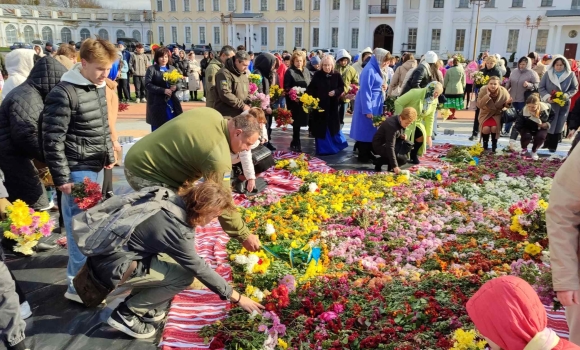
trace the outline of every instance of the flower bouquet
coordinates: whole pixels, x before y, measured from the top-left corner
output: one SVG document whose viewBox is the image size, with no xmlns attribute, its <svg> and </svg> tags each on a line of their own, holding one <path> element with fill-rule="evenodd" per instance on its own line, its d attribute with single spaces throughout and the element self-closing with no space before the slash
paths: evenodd
<svg viewBox="0 0 580 350">
<path fill-rule="evenodd" d="M 170 86 L 174 86 L 178 84 L 181 79 L 183 79 L 183 76 L 176 70 L 171 70 L 173 71 L 163 73 L 163 80 L 167 82 Z"/>
<path fill-rule="evenodd" d="M 473 79 L 476 85 L 480 87 L 488 84 L 490 77 L 486 75 L 482 74 L 484 73 L 480 71 L 474 73 Z"/>
<path fill-rule="evenodd" d="M 13 204 L 7 207 L 7 220 L 0 224 L 0 228 L 4 233 L 5 238 L 17 241 L 13 251 L 28 255 L 33 255 L 32 248 L 37 245 L 39 239 L 50 235 L 55 223 L 50 219 L 50 215 L 46 212 L 37 212 L 32 209 L 24 202 L 20 200 L 16 200 Z"/>
<path fill-rule="evenodd" d="M 319 99 L 315 98 L 308 94 L 304 93 L 300 98 L 300 102 L 302 103 L 302 107 L 303 109 L 306 113 L 310 113 L 314 111 L 322 112 L 325 110 L 320 109 L 318 103 L 319 105 Z"/>
<path fill-rule="evenodd" d="M 249 96 L 251 106 L 254 107 L 258 107 L 264 110 L 268 108 L 270 104 L 270 96 L 263 93 L 255 93 L 255 94 Z"/>
<path fill-rule="evenodd" d="M 295 102 L 300 100 L 301 96 L 305 93 L 306 89 L 304 88 L 298 87 L 294 87 L 289 91 L 288 96 L 290 99 L 291 100 Z"/>
<path fill-rule="evenodd" d="M 443 120 L 447 120 L 452 114 L 453 113 L 449 110 L 451 109 L 443 108 L 440 111 L 440 113 L 443 118 Z"/>
<path fill-rule="evenodd" d="M 555 103 L 561 107 L 563 107 L 569 99 L 566 94 L 565 95 L 562 91 L 554 90 L 551 93 L 550 97 L 553 103 Z"/>
<path fill-rule="evenodd" d="M 76 184 L 73 186 L 72 193 L 75 202 L 81 210 L 87 210 L 93 207 L 101 201 L 102 197 L 102 191 L 100 185 L 96 183 L 91 181 L 88 177 L 85 177 L 82 183 Z"/>
<path fill-rule="evenodd" d="M 455 61 L 455 62 L 459 63 L 463 63 L 465 62 L 465 58 L 462 53 L 457 53 L 454 55 Z"/>
<path fill-rule="evenodd" d="M 373 126 L 377 128 L 378 129 L 382 123 L 386 120 L 386 116 L 384 115 L 374 115 L 372 119 Z"/>
<path fill-rule="evenodd" d="M 255 83 L 251 82 L 249 84 L 249 90 L 248 88 L 249 95 L 253 95 L 254 94 L 258 91 L 258 87 Z"/>
<path fill-rule="evenodd" d="M 282 97 L 284 96 L 284 90 L 277 85 L 271 85 L 269 91 L 270 99 L 273 101 L 277 101 Z"/>
<path fill-rule="evenodd" d="M 453 339 L 453 347 L 449 350 L 481 350 L 486 349 L 487 342 L 479 337 L 474 329 L 466 330 L 459 328 L 453 334 L 452 341 Z"/>
<path fill-rule="evenodd" d="M 261 76 L 258 74 L 249 74 L 248 78 L 250 82 L 255 84 L 257 85 L 261 83 L 262 81 L 262 76 Z"/>
<path fill-rule="evenodd" d="M 129 106 L 129 104 L 127 103 L 120 102 L 119 101 L 118 112 L 123 112 L 127 110 Z"/>
<path fill-rule="evenodd" d="M 276 122 L 276 128 L 280 127 L 285 131 L 288 125 L 289 125 L 293 123 L 292 115 L 290 111 L 282 108 L 279 108 L 275 110 L 274 109 L 273 114 L 274 118 Z"/>
<path fill-rule="evenodd" d="M 392 114 L 390 115 L 394 114 L 395 110 L 395 101 L 397 98 L 398 97 L 390 96 L 388 97 L 387 97 L 384 103 L 384 113 L 390 112 Z"/>
<path fill-rule="evenodd" d="M 353 84 L 351 84 L 349 90 L 345 96 L 345 100 L 354 100 L 359 89 L 357 85 Z"/>
</svg>

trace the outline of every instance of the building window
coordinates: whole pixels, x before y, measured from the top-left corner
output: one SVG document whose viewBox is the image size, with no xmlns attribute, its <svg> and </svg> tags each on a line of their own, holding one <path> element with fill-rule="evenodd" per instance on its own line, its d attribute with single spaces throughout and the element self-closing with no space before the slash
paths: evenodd
<svg viewBox="0 0 580 350">
<path fill-rule="evenodd" d="M 219 11 L 219 5 L 220 1 L 218 0 L 214 0 L 212 1 L 213 5 L 213 11 Z"/>
<path fill-rule="evenodd" d="M 98 33 L 99 38 L 103 39 L 108 41 L 109 39 L 108 31 L 105 29 L 100 29 Z M 60 39 L 64 42 L 67 42 L 64 38 L 64 37 Z"/>
<path fill-rule="evenodd" d="M 83 28 L 80 32 L 80 40 L 82 41 L 86 39 L 90 38 L 91 34 L 89 30 L 90 29 Z"/>
<path fill-rule="evenodd" d="M 172 43 L 177 43 L 178 39 L 177 28 L 176 26 L 171 26 L 171 33 Z"/>
<path fill-rule="evenodd" d="M 300 11 L 304 10 L 303 9 L 303 0 L 295 0 L 295 10 Z"/>
<path fill-rule="evenodd" d="M 158 28 L 159 36 L 159 40 L 160 44 L 163 44 L 165 42 L 164 35 L 164 27 L 160 27 Z"/>
<path fill-rule="evenodd" d="M 434 4 L 433 7 L 436 8 L 444 8 L 444 0 L 434 0 Z"/>
<path fill-rule="evenodd" d="M 319 46 L 319 28 L 313 28 L 312 42 L 313 47 L 318 48 Z"/>
<path fill-rule="evenodd" d="M 317 11 L 320 10 L 320 0 L 314 0 L 313 3 L 313 10 Z"/>
<path fill-rule="evenodd" d="M 337 48 L 338 46 L 338 29 L 340 28 L 334 27 L 331 30 L 331 47 L 333 48 Z"/>
<path fill-rule="evenodd" d="M 523 7 L 523 0 L 512 0 L 512 7 Z"/>
<path fill-rule="evenodd" d="M 340 0 L 333 0 L 332 5 L 332 10 L 339 10 L 340 8 Z"/>
<path fill-rule="evenodd" d="M 221 36 L 220 27 L 214 27 L 214 44 L 219 45 L 220 45 L 221 41 Z"/>
<path fill-rule="evenodd" d="M 141 32 L 138 30 L 133 30 L 132 35 L 133 39 L 138 40 L 136 41 L 141 42 Z"/>
<path fill-rule="evenodd" d="M 469 0 L 460 0 L 458 8 L 469 8 Z"/>
<path fill-rule="evenodd" d="M 268 11 L 268 0 L 261 0 L 261 11 Z"/>
<path fill-rule="evenodd" d="M 61 29 L 61 40 L 66 43 L 70 41 L 72 41 L 72 33 L 70 29 L 66 27 L 65 27 Z M 108 34 L 107 37 L 105 40 L 108 40 Z"/>
<path fill-rule="evenodd" d="M 251 0 L 244 0 L 244 11 L 247 12 L 251 12 Z"/>
<path fill-rule="evenodd" d="M 495 0 L 490 0 L 485 6 L 485 8 L 495 8 Z"/>
<path fill-rule="evenodd" d="M 191 27 L 187 26 L 186 28 L 185 26 L 185 42 L 189 44 L 192 42 L 191 39 Z"/>
<path fill-rule="evenodd" d="M 30 26 L 28 25 L 24 27 L 24 39 L 26 43 L 31 43 L 34 38 L 34 29 Z"/>
<path fill-rule="evenodd" d="M 190 12 L 190 0 L 184 0 L 184 12 Z"/>
<path fill-rule="evenodd" d="M 284 28 L 282 27 L 278 27 L 277 30 L 277 46 L 280 47 L 284 47 Z"/>
<path fill-rule="evenodd" d="M 517 29 L 510 29 L 508 33 L 508 40 L 506 52 L 510 53 L 517 52 L 518 40 L 519 34 L 519 30 Z"/>
<path fill-rule="evenodd" d="M 545 29 L 542 29 L 537 31 L 537 35 L 535 51 L 540 53 L 544 53 L 546 52 L 549 30 Z"/>
<path fill-rule="evenodd" d="M 261 45 L 263 46 L 267 46 L 268 44 L 268 28 L 266 27 L 261 27 Z"/>
<path fill-rule="evenodd" d="M 297 28 L 294 28 L 294 40 L 295 38 L 294 46 L 298 48 L 303 46 L 302 44 L 303 28 L 299 27 L 295 27 Z"/>
<path fill-rule="evenodd" d="M 204 12 L 205 10 L 205 0 L 198 0 L 198 11 L 200 12 Z"/>
<path fill-rule="evenodd" d="M 52 30 L 51 28 L 46 26 L 42 30 L 42 40 L 53 42 L 53 35 Z"/>
<path fill-rule="evenodd" d="M 408 40 L 407 38 L 408 44 L 408 49 L 411 50 L 416 50 L 417 35 L 418 29 L 416 28 L 409 28 L 408 31 Z"/>
<path fill-rule="evenodd" d="M 441 29 L 433 29 L 432 31 L 431 46 L 431 50 L 438 51 L 440 48 L 441 33 Z"/>
<path fill-rule="evenodd" d="M 465 48 L 465 42 L 466 30 L 464 29 L 457 29 L 456 31 L 455 50 L 457 52 L 463 52 Z"/>
<path fill-rule="evenodd" d="M 284 11 L 285 9 L 285 0 L 277 0 L 277 10 L 280 11 Z"/>
<path fill-rule="evenodd" d="M 200 44 L 205 44 L 206 42 L 206 38 L 205 27 L 199 27 L 199 38 Z"/>
<path fill-rule="evenodd" d="M 154 39 L 153 41 L 153 32 L 150 30 L 147 31 L 147 36 L 148 42 L 146 43 L 150 44 L 153 43 Z"/>
<path fill-rule="evenodd" d="M 176 0 L 170 0 L 170 11 L 172 12 L 176 12 Z"/>
<path fill-rule="evenodd" d="M 572 0 L 571 10 L 572 8 L 572 10 L 576 10 L 580 9 L 580 0 Z"/>
<path fill-rule="evenodd" d="M 553 0 L 542 0 L 541 3 L 541 7 L 549 7 L 553 6 Z"/>
<path fill-rule="evenodd" d="M 163 0 L 157 0 L 157 12 L 162 12 L 163 10 Z"/>
<path fill-rule="evenodd" d="M 235 0 L 228 0 L 228 11 L 233 12 L 235 11 Z"/>
<path fill-rule="evenodd" d="M 356 49 L 358 48 L 358 44 L 359 28 L 352 28 L 351 35 L 351 47 L 352 49 Z"/>
<path fill-rule="evenodd" d="M 481 40 L 481 45 L 480 50 L 482 51 L 486 51 L 490 50 L 492 33 L 492 30 L 488 29 L 483 29 L 481 35 L 482 35 Z"/>
<path fill-rule="evenodd" d="M 360 10 L 360 0 L 353 0 L 353 10 Z"/>
<path fill-rule="evenodd" d="M 14 25 L 10 24 L 6 26 L 6 36 L 8 44 L 12 44 L 15 42 L 17 42 L 17 33 L 16 28 Z"/>
<path fill-rule="evenodd" d="M 126 36 L 125 32 L 122 30 L 117 30 L 116 35 L 117 40 L 119 40 L 119 38 L 125 38 Z"/>
</svg>

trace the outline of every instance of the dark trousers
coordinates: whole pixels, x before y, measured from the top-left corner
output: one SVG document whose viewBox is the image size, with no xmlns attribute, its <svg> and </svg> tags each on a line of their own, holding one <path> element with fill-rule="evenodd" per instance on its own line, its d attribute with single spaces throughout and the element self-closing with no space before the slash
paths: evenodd
<svg viewBox="0 0 580 350">
<path fill-rule="evenodd" d="M 109 192 L 113 192 L 113 170 L 111 169 L 104 169 L 104 177 L 102 189 L 102 194 L 105 195 Z"/>
<path fill-rule="evenodd" d="M 62 204 L 61 206 L 62 200 L 61 202 L 62 197 L 62 193 L 60 190 L 56 189 L 57 193 L 57 199 L 59 215 L 59 227 L 62 229 L 64 229 L 64 223 L 62 209 Z"/>
<path fill-rule="evenodd" d="M 341 125 L 344 124 L 344 120 L 346 112 L 348 107 L 348 103 L 344 102 L 341 102 L 339 106 L 339 113 L 340 123 Z"/>
<path fill-rule="evenodd" d="M 529 130 L 522 129 L 520 130 L 521 140 L 521 145 L 522 149 L 526 149 L 529 144 L 533 140 L 532 152 L 536 152 L 542 145 L 545 141 L 547 137 L 548 133 L 546 129 L 539 129 L 534 136 Z"/>
<path fill-rule="evenodd" d="M 197 90 L 195 91 L 190 91 L 190 100 L 193 101 L 198 99 L 198 92 Z"/>
<path fill-rule="evenodd" d="M 294 126 L 293 127 L 292 141 L 293 143 L 294 144 L 300 145 L 300 126 L 296 125 Z"/>
<path fill-rule="evenodd" d="M 479 117 L 480 109 L 478 108 L 476 108 L 474 121 L 473 125 L 473 129 L 472 133 L 475 137 L 476 136 L 479 134 Z"/>
<path fill-rule="evenodd" d="M 117 88 L 119 100 L 122 101 L 126 100 L 129 101 L 130 99 L 128 80 L 129 79 L 119 79 L 117 80 L 118 84 Z"/>
<path fill-rule="evenodd" d="M 133 81 L 135 86 L 135 90 L 136 98 L 139 99 L 146 98 L 146 92 L 145 88 L 144 77 L 142 76 L 133 76 Z"/>
</svg>

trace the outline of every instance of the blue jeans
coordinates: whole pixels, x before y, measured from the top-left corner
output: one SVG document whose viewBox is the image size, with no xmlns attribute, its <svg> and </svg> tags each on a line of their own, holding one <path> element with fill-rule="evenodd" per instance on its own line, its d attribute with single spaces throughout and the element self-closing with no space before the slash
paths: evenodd
<svg viewBox="0 0 580 350">
<path fill-rule="evenodd" d="M 73 283 L 73 279 L 85 263 L 86 258 L 79 249 L 73 236 L 72 232 L 72 217 L 82 212 L 74 202 L 73 196 L 63 193 L 61 203 L 63 219 L 66 231 L 67 243 L 67 247 L 69 258 L 67 268 L 67 274 L 68 292 L 70 293 L 77 294 L 76 293 Z M 70 174 L 71 183 L 80 183 L 87 177 L 94 182 L 98 182 L 98 175 L 99 173 L 91 171 L 75 171 Z"/>
<path fill-rule="evenodd" d="M 286 108 L 286 101 L 285 97 L 281 97 L 279 102 L 279 106 L 282 108 Z"/>
<path fill-rule="evenodd" d="M 518 112 L 523 110 L 523 109 L 525 106 L 525 102 L 512 102 L 512 106 L 515 107 Z M 511 127 L 512 129 L 513 122 L 511 122 L 505 124 L 504 129 L 505 133 L 510 133 Z"/>
</svg>

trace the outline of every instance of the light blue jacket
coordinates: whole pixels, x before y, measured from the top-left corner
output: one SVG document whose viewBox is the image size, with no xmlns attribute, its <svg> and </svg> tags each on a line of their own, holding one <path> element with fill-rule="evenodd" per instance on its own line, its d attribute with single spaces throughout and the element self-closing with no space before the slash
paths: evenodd
<svg viewBox="0 0 580 350">
<path fill-rule="evenodd" d="M 128 76 L 129 66 L 126 60 L 123 60 L 123 67 L 121 69 L 121 74 L 120 79 L 128 79 Z"/>
</svg>

